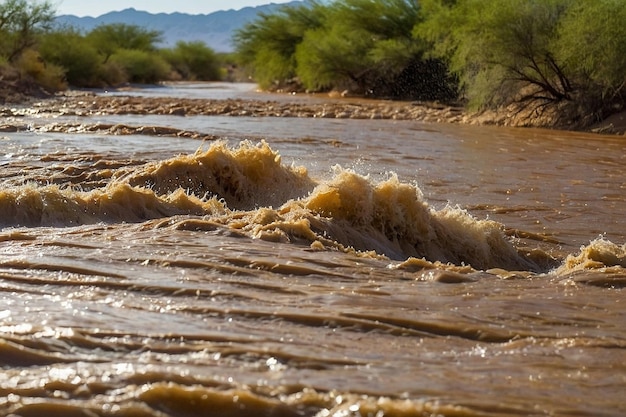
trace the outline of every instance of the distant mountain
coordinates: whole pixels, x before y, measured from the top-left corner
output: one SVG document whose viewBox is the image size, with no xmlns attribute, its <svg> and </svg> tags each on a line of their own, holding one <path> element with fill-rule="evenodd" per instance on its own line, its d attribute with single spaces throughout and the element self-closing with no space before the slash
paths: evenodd
<svg viewBox="0 0 626 417">
<path fill-rule="evenodd" d="M 272 3 L 255 7 L 248 7 L 238 10 L 226 10 L 203 15 L 195 15 L 180 13 L 168 14 L 164 13 L 154 14 L 137 10 L 133 8 L 112 12 L 96 17 L 79 17 L 72 15 L 61 15 L 56 18 L 56 22 L 61 25 L 69 25 L 87 33 L 97 26 L 102 24 L 121 23 L 140 26 L 150 30 L 156 30 L 162 33 L 164 47 L 174 46 L 178 41 L 202 41 L 217 52 L 228 52 L 233 51 L 232 36 L 235 31 L 256 18 L 259 13 L 272 13 L 280 7 L 287 5 L 296 5 L 304 2 L 303 0 L 280 4 Z"/>
</svg>

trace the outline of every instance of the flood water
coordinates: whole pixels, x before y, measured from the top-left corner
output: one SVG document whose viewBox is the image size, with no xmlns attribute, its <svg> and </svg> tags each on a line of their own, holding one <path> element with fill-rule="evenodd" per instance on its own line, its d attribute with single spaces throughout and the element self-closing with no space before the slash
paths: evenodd
<svg viewBox="0 0 626 417">
<path fill-rule="evenodd" d="M 18 121 L 32 126 L 28 132 L 0 133 L 0 415 L 29 416 L 522 416 L 625 416 L 623 395 L 626 390 L 626 139 L 619 137 L 545 130 L 425 123 L 414 121 L 252 117 L 103 115 L 95 116 L 31 115 Z M 250 84 L 181 85 L 104 94 L 290 101 L 323 100 L 304 96 L 271 96 L 255 92 Z M 214 141 L 154 135 L 113 135 L 101 133 L 49 133 L 45 126 L 58 121 L 175 127 L 218 136 Z"/>
</svg>

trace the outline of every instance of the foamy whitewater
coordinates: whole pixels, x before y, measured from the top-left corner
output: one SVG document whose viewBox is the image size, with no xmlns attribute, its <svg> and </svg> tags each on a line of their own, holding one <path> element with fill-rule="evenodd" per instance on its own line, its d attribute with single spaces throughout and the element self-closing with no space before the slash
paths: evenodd
<svg viewBox="0 0 626 417">
<path fill-rule="evenodd" d="M 36 112 L 5 121 L 5 126 L 28 126 L 28 131 L 4 133 L 0 155 L 0 399 L 1 415 L 128 416 L 394 416 L 625 415 L 621 394 L 626 386 L 626 312 L 623 302 L 626 283 L 626 171 L 626 140 L 567 132 L 431 124 L 407 121 L 187 116 L 66 115 Z M 217 85 L 218 93 L 257 97 L 240 86 Z M 174 100 L 192 86 L 182 84 L 162 91 Z"/>
</svg>

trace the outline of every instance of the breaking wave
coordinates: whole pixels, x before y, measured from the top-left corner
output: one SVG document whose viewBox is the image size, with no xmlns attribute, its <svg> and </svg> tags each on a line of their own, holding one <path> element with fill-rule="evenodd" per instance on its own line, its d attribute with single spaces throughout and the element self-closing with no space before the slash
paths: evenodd
<svg viewBox="0 0 626 417">
<path fill-rule="evenodd" d="M 280 155 L 264 142 L 257 144 L 246 141 L 231 149 L 222 142 L 215 142 L 205 150 L 139 166 L 119 167 L 105 186 L 84 192 L 73 186 L 30 184 L 15 186 L 0 191 L 0 225 L 9 227 L 70 226 L 96 223 L 140 222 L 163 218 L 177 227 L 202 229 L 202 222 L 218 223 L 240 231 L 254 238 L 287 243 L 305 244 L 319 250 L 331 248 L 367 252 L 397 260 L 413 258 L 483 269 L 498 268 L 539 272 L 555 265 L 545 253 L 541 262 L 518 249 L 511 238 L 506 236 L 503 225 L 494 221 L 477 219 L 461 208 L 448 206 L 438 211 L 430 207 L 417 186 L 401 182 L 395 174 L 379 182 L 337 166 L 329 180 L 317 181 L 310 177 L 304 167 L 282 165 Z M 579 255 L 568 257 L 558 271 L 563 274 L 577 270 L 605 266 L 626 267 L 623 247 L 596 240 Z M 194 220 L 179 220 L 181 216 L 194 216 Z"/>
</svg>

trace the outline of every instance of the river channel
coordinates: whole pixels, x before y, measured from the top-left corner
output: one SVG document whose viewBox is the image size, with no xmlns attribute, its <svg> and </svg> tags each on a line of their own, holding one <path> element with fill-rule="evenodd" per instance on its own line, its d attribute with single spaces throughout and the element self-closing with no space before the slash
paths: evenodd
<svg viewBox="0 0 626 417">
<path fill-rule="evenodd" d="M 626 141 L 621 137 L 574 132 L 399 120 L 304 117 L 266 117 L 189 114 L 115 114 L 108 112 L 35 111 L 6 110 L 0 135 L 0 414 L 18 416 L 476 416 L 620 416 L 626 414 L 622 396 L 626 389 Z M 346 99 L 258 93 L 251 84 L 174 84 L 162 87 L 98 93 L 98 97 L 186 98 L 274 103 L 335 103 Z M 179 131 L 202 135 L 161 134 Z"/>
</svg>

